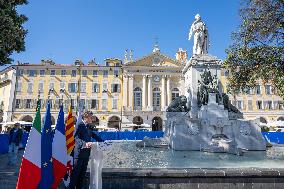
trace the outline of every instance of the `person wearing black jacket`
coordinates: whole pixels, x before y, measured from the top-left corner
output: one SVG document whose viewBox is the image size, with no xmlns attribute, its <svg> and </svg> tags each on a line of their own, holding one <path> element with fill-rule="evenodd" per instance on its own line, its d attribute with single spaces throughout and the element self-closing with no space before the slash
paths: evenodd
<svg viewBox="0 0 284 189">
<path fill-rule="evenodd" d="M 9 160 L 8 165 L 15 165 L 17 161 L 17 157 L 20 141 L 21 143 L 23 132 L 21 128 L 19 123 L 15 123 L 13 128 L 10 130 L 9 135 Z"/>
<path fill-rule="evenodd" d="M 92 118 L 93 114 L 91 111 L 88 111 L 83 114 L 82 119 L 83 117 L 83 122 L 78 125 L 74 137 L 75 135 L 75 139 L 74 158 L 75 158 L 73 172 L 72 170 L 70 182 L 68 189 L 80 189 L 83 187 L 83 183 L 85 176 L 89 159 L 92 143 L 93 137 L 97 142 L 101 142 L 105 141 L 103 140 L 97 135 L 93 132 L 92 122 Z"/>
</svg>

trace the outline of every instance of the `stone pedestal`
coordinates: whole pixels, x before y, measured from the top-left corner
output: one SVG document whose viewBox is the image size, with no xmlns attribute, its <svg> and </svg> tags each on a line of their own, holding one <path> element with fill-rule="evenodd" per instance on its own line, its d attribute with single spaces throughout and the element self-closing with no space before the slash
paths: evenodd
<svg viewBox="0 0 284 189">
<path fill-rule="evenodd" d="M 198 116 L 197 112 L 198 112 L 197 98 L 198 84 L 198 80 L 202 80 L 201 79 L 200 75 L 202 74 L 204 70 L 208 68 L 212 74 L 213 75 L 217 75 L 218 79 L 221 75 L 221 66 L 222 62 L 214 56 L 206 54 L 201 54 L 203 55 L 195 55 L 189 59 L 189 60 L 184 68 L 182 72 L 184 74 L 185 80 L 186 96 L 188 97 L 188 101 L 191 106 L 191 112 L 190 114 L 192 118 L 197 118 Z"/>
</svg>

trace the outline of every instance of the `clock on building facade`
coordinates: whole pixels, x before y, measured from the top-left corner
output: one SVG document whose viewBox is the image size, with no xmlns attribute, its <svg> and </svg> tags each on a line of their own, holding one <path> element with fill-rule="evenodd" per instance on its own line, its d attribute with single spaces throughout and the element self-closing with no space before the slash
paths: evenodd
<svg viewBox="0 0 284 189">
<path fill-rule="evenodd" d="M 160 76 L 156 75 L 155 75 L 153 79 L 154 79 L 155 82 L 159 82 L 160 80 Z"/>
</svg>

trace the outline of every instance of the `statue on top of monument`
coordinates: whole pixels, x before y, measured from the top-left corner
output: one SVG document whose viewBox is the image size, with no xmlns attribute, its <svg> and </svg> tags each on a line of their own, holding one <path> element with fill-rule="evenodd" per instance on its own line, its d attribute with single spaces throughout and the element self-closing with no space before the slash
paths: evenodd
<svg viewBox="0 0 284 189">
<path fill-rule="evenodd" d="M 209 43 L 209 35 L 208 30 L 205 24 L 201 19 L 200 15 L 198 14 L 195 16 L 195 20 L 191 26 L 189 33 L 189 37 L 188 40 L 190 40 L 194 32 L 194 40 L 193 51 L 193 55 L 198 54 L 206 54 L 208 53 Z"/>
</svg>

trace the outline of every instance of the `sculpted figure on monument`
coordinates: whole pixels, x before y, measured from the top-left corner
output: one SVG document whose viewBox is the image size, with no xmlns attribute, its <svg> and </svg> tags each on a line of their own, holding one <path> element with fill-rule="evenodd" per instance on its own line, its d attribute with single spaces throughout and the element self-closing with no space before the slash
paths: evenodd
<svg viewBox="0 0 284 189">
<path fill-rule="evenodd" d="M 224 108 L 228 110 L 229 112 L 240 113 L 241 113 L 235 106 L 230 103 L 229 96 L 225 93 L 223 93 L 222 96 Z"/>
<path fill-rule="evenodd" d="M 205 24 L 201 19 L 200 15 L 198 13 L 195 17 L 195 20 L 191 26 L 189 33 L 189 39 L 188 37 L 189 41 L 194 33 L 194 40 L 193 51 L 193 55 L 198 54 L 206 54 L 208 53 L 209 43 L 209 38 L 208 29 L 207 29 Z"/>
<path fill-rule="evenodd" d="M 203 74 L 199 75 L 201 76 L 201 81 L 198 80 L 199 87 L 197 95 L 198 105 L 200 108 L 202 105 L 206 105 L 208 104 L 208 100 L 209 92 L 214 92 L 212 88 L 213 86 L 213 78 L 209 69 L 208 71 L 205 69 Z"/>
<path fill-rule="evenodd" d="M 187 105 L 187 100 L 186 96 L 182 95 L 176 98 L 171 102 L 166 110 L 168 112 L 188 112 L 189 110 L 186 105 Z"/>
</svg>

